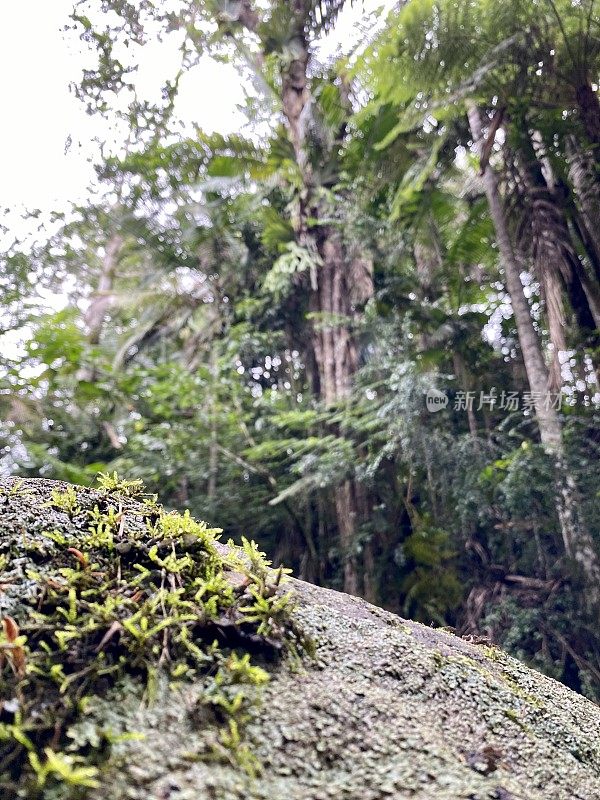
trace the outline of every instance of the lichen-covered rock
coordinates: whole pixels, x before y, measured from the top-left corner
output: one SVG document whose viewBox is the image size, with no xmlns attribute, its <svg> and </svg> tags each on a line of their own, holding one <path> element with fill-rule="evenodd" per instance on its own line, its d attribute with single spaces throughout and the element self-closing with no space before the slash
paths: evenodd
<svg viewBox="0 0 600 800">
<path fill-rule="evenodd" d="M 245 703 L 243 725 L 235 725 L 236 716 L 216 713 L 207 698 L 214 675 L 198 672 L 176 679 L 163 664 L 157 672 L 150 697 L 146 679 L 125 669 L 117 681 L 98 688 L 70 726 L 61 751 L 85 755 L 103 735 L 111 743 L 102 759 L 95 756 L 95 776 L 90 786 L 79 787 L 56 780 L 47 782 L 44 797 L 86 796 L 92 798 L 148 800 L 378 800 L 385 798 L 428 800 L 600 800 L 600 708 L 556 682 L 529 669 L 495 648 L 470 644 L 453 635 L 402 620 L 359 599 L 291 579 L 296 605 L 290 623 L 297 645 L 271 661 L 261 647 L 264 630 L 236 642 L 238 661 L 247 645 L 253 652 L 252 659 L 269 673 L 270 681 L 244 690 L 253 702 Z M 50 506 L 42 507 L 57 485 L 47 481 L 25 481 L 21 486 L 28 494 L 12 493 L 14 479 L 0 480 L 0 554 L 9 552 L 11 539 L 81 525 L 80 520 Z M 21 568 L 22 580 L 3 585 L 0 610 L 18 622 L 26 619 L 37 590 L 20 565 L 6 565 L 7 576 Z M 98 500 L 98 492 L 77 489 L 78 505 L 88 508 Z M 139 516 L 127 519 L 122 535 L 135 537 Z M 300 641 L 315 643 L 314 655 L 297 656 Z M 233 586 L 243 583 L 223 558 Z M 5 725 L 10 716 L 13 698 L 1 698 L 9 704 L 1 719 Z M 133 511 L 137 502 L 124 496 L 122 506 Z M 43 554 L 31 554 L 41 570 Z M 225 638 L 221 646 L 231 651 Z"/>
</svg>

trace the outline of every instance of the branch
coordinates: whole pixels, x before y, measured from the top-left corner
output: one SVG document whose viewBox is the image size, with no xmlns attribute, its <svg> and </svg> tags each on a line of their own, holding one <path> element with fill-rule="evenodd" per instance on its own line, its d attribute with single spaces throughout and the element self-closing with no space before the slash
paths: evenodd
<svg viewBox="0 0 600 800">
<path fill-rule="evenodd" d="M 497 132 L 503 121 L 506 110 L 506 106 L 498 108 L 489 127 L 488 135 L 487 136 L 481 147 L 480 162 L 480 175 L 483 176 L 488 165 L 491 155 Z"/>
</svg>

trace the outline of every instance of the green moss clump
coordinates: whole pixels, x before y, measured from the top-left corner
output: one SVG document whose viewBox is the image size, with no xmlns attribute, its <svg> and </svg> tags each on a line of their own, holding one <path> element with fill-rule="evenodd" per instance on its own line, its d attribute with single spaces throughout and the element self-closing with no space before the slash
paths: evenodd
<svg viewBox="0 0 600 800">
<path fill-rule="evenodd" d="M 75 516 L 80 510 L 77 499 L 77 495 L 73 486 L 68 486 L 65 491 L 54 490 L 52 493 L 51 499 L 47 504 L 48 507 L 52 507 L 65 512 L 71 517 Z"/>
<path fill-rule="evenodd" d="M 0 636 L 0 797 L 75 798 L 98 786 L 103 762 L 110 756 L 110 736 L 102 734 L 96 743 L 78 746 L 74 732 L 93 696 L 103 696 L 125 676 L 133 677 L 148 702 L 159 676 L 173 682 L 204 680 L 205 690 L 200 700 L 221 727 L 210 757 L 226 758 L 254 774 L 259 768 L 243 740 L 243 728 L 253 695 L 249 688 L 260 686 L 270 678 L 268 672 L 250 661 L 249 651 L 258 652 L 261 658 L 273 658 L 285 649 L 297 652 L 303 641 L 290 620 L 291 595 L 279 590 L 285 571 L 274 571 L 253 543 L 244 540 L 243 549 L 218 545 L 219 529 L 212 529 L 185 514 L 167 513 L 154 499 L 134 504 L 128 501 L 144 489 L 138 482 L 121 481 L 116 475 L 100 478 L 100 501 L 89 510 L 83 510 L 72 486 L 64 492 L 54 491 L 48 505 L 66 513 L 74 524 L 36 536 L 34 549 L 26 534 L 3 554 L 3 569 L 9 571 L 12 563 L 27 556 L 28 611 L 18 621 L 4 616 Z"/>
</svg>

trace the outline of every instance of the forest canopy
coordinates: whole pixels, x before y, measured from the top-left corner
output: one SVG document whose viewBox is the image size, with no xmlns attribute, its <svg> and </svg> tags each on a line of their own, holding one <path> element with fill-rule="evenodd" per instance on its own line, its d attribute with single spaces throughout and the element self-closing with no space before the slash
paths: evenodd
<svg viewBox="0 0 600 800">
<path fill-rule="evenodd" d="M 600 497 L 600 336 L 600 8 L 595 0 L 409 0 L 385 5 L 337 0 L 141 0 L 80 0 L 65 23 L 64 37 L 82 44 L 90 61 L 71 87 L 90 115 L 114 131 L 116 143 L 100 148 L 88 201 L 57 209 L 33 237 L 9 234 L 0 262 L 0 334 L 20 337 L 21 347 L 6 349 L 0 363 L 0 468 L 4 474 L 53 478 L 90 486 L 99 472 L 114 472 L 142 482 L 170 508 L 187 509 L 237 540 L 250 535 L 276 564 L 286 563 L 304 580 L 356 594 L 412 619 L 483 637 L 595 700 L 600 696 Z M 235 134 L 208 131 L 178 116 L 178 92 L 186 75 L 207 57 L 235 68 L 244 93 L 243 124 Z M 180 58 L 176 73 L 165 74 L 159 103 L 141 95 L 134 81 L 138 49 L 175 40 Z M 339 32 L 358 6 L 369 13 L 348 43 Z"/>
</svg>

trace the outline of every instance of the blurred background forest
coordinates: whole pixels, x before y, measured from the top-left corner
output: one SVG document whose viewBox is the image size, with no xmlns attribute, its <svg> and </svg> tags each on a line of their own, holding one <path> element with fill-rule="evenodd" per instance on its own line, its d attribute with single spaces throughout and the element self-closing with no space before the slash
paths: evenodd
<svg viewBox="0 0 600 800">
<path fill-rule="evenodd" d="M 100 469 L 139 479 L 166 504 L 221 526 L 230 537 L 252 536 L 276 563 L 284 562 L 306 580 L 354 593 L 411 618 L 488 639 L 592 698 L 600 698 L 600 461 L 600 180 L 600 10 L 595 0 L 411 0 L 385 6 L 339 0 L 81 0 L 65 23 L 64 36 L 81 42 L 93 60 L 72 86 L 93 120 L 114 130 L 116 145 L 102 147 L 88 201 L 58 209 L 30 235 L 14 235 L 7 216 L 0 264 L 2 356 L 0 364 L 0 468 L 7 473 L 91 483 Z M 236 68 L 243 91 L 242 122 L 236 134 L 209 133 L 178 118 L 177 96 L 184 77 L 205 55 Z M 134 83 L 138 48 L 175 41 L 181 64 L 164 78 L 160 103 L 142 98 Z M 352 7 L 362 6 L 349 44 L 337 27 Z M 426 395 L 437 388 L 449 402 L 436 414 L 427 409 Z"/>
</svg>

